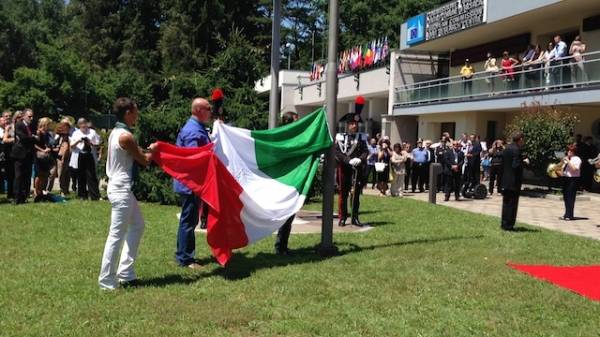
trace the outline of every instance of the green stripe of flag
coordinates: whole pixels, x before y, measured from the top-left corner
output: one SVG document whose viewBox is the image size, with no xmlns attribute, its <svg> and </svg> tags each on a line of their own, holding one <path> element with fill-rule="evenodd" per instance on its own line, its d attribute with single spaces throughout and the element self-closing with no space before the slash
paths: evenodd
<svg viewBox="0 0 600 337">
<path fill-rule="evenodd" d="M 327 126 L 325 109 L 321 108 L 295 122 L 281 127 L 268 130 L 252 131 L 251 135 L 255 142 L 256 161 L 260 170 L 268 176 L 282 183 L 293 187 L 302 195 L 306 195 L 311 185 L 317 170 L 320 154 L 332 145 L 332 140 Z"/>
</svg>

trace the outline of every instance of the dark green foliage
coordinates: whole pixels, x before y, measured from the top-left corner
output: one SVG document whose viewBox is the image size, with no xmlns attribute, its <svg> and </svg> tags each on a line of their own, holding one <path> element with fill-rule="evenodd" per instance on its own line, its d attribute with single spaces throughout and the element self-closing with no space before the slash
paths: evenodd
<svg viewBox="0 0 600 337">
<path fill-rule="evenodd" d="M 566 152 L 566 146 L 574 140 L 572 136 L 574 128 L 578 121 L 578 116 L 574 113 L 568 110 L 559 110 L 553 107 L 543 107 L 539 103 L 528 106 L 524 105 L 521 113 L 516 115 L 512 121 L 508 124 L 506 137 L 510 139 L 512 133 L 519 130 L 525 134 L 525 144 L 523 150 L 531 162 L 530 169 L 535 172 L 537 176 L 546 176 L 546 168 L 549 163 L 558 161 L 554 153 L 558 151 Z"/>
<path fill-rule="evenodd" d="M 173 142 L 179 129 L 188 117 L 191 99 L 195 97 L 209 97 L 213 88 L 221 86 L 226 97 L 224 107 L 230 122 L 237 126 L 252 129 L 266 129 L 268 102 L 254 92 L 254 83 L 269 72 L 270 56 L 272 0 L 223 1 L 211 0 L 47 0 L 0 0 L 0 109 L 34 108 L 37 117 L 49 116 L 56 120 L 60 116 L 87 117 L 106 128 L 113 100 L 121 95 L 135 98 L 142 114 L 136 133 L 143 147 L 157 140 Z M 340 50 L 387 34 L 393 47 L 397 43 L 400 26 L 405 18 L 434 6 L 440 0 L 376 1 L 353 0 L 341 2 L 340 21 Z M 291 68 L 308 70 L 313 60 L 325 57 L 327 34 L 327 0 L 303 1 L 284 0 L 282 4 L 282 65 L 286 65 L 291 56 Z M 168 204 L 174 202 L 169 180 L 155 168 L 143 172 L 137 190 L 139 197 Z"/>
</svg>

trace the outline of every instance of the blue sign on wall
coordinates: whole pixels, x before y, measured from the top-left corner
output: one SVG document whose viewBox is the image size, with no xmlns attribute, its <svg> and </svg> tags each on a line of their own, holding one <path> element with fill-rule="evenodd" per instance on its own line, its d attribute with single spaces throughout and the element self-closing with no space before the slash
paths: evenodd
<svg viewBox="0 0 600 337">
<path fill-rule="evenodd" d="M 415 44 L 421 42 L 425 40 L 426 17 L 425 13 L 411 18 L 407 20 L 407 39 L 406 43 L 409 45 Z"/>
</svg>

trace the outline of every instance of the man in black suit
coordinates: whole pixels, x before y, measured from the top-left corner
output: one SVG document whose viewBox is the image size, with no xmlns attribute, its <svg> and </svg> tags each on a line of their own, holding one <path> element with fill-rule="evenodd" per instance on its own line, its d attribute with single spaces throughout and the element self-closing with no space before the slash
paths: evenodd
<svg viewBox="0 0 600 337">
<path fill-rule="evenodd" d="M 471 171 L 470 176 L 471 179 L 470 184 L 471 188 L 475 188 L 480 183 L 481 169 L 480 171 L 481 163 L 481 157 L 482 147 L 480 141 L 480 137 L 471 133 L 470 138 L 472 146 L 471 149 L 471 157 L 470 159 L 471 163 L 470 167 Z"/>
<path fill-rule="evenodd" d="M 462 147 L 459 141 L 452 141 L 453 148 L 444 152 L 443 156 L 442 171 L 445 177 L 445 197 L 444 201 L 449 201 L 451 190 L 454 190 L 455 198 L 458 202 L 460 198 L 460 192 L 462 172 L 461 171 L 465 159 L 464 154 L 462 151 Z"/>
<path fill-rule="evenodd" d="M 11 156 L 14 161 L 14 192 L 15 196 L 14 203 L 19 204 L 25 203 L 29 195 L 30 191 L 32 171 L 32 167 L 34 158 L 34 144 L 36 140 L 35 136 L 32 131 L 33 110 L 27 109 L 22 120 L 16 123 L 15 128 L 15 142 L 12 147 Z"/>
<path fill-rule="evenodd" d="M 519 199 L 522 182 L 523 164 L 529 164 L 529 160 L 522 157 L 521 149 L 524 144 L 524 136 L 522 132 L 516 132 L 512 137 L 512 143 L 507 146 L 503 152 L 503 167 L 502 186 L 503 202 L 502 209 L 501 228 L 508 231 L 513 230 L 516 220 Z"/>
</svg>

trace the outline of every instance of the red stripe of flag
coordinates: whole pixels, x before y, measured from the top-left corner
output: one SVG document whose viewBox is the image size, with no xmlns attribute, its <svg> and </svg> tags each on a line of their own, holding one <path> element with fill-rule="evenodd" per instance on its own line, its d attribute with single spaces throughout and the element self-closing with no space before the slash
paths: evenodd
<svg viewBox="0 0 600 337">
<path fill-rule="evenodd" d="M 207 223 L 207 241 L 212 250 L 214 256 L 221 265 L 225 265 L 231 256 L 233 249 L 244 247 L 248 244 L 248 238 L 245 233 L 245 229 L 240 217 L 243 205 L 239 197 L 244 190 L 220 160 L 213 152 L 213 144 L 209 144 L 202 147 L 192 148 L 179 147 L 163 142 L 159 142 L 153 159 L 165 172 L 188 187 L 203 201 L 208 205 L 209 209 Z"/>
</svg>

